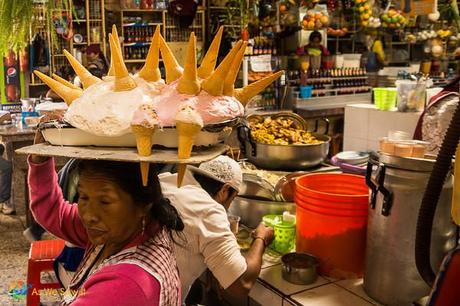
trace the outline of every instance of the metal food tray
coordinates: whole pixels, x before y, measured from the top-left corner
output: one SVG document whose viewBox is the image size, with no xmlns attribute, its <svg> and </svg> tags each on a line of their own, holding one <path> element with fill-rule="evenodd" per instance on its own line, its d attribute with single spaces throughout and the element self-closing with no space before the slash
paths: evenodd
<svg viewBox="0 0 460 306">
<path fill-rule="evenodd" d="M 177 153 L 177 149 L 166 149 L 152 148 L 152 155 L 147 157 L 139 156 L 136 148 L 94 147 L 89 146 L 85 147 L 57 146 L 43 143 L 20 148 L 15 151 L 18 154 L 33 154 L 42 156 L 63 157 L 90 160 L 109 160 L 127 162 L 138 162 L 143 161 L 153 163 L 182 164 L 197 164 L 211 160 L 227 151 L 229 147 L 223 144 L 219 144 L 207 147 L 195 147 L 189 159 L 179 159 Z"/>
<path fill-rule="evenodd" d="M 53 145 L 64 146 L 87 146 L 110 147 L 136 147 L 136 140 L 135 135 L 131 133 L 120 136 L 113 137 L 105 136 L 98 136 L 76 128 L 66 123 L 50 122 L 40 124 L 39 128 L 42 132 L 45 140 Z M 240 118 L 236 118 L 224 122 L 205 126 L 198 134 L 195 141 L 195 146 L 211 146 L 225 141 L 230 134 L 232 129 L 238 122 Z M 178 138 L 177 129 L 170 127 L 156 130 L 153 136 L 153 144 L 163 146 L 169 148 L 177 148 L 178 144 Z"/>
</svg>

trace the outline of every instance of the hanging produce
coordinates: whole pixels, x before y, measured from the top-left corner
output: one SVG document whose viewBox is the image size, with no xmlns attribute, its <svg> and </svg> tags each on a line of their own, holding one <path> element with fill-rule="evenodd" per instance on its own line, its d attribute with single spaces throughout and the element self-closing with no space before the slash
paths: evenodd
<svg viewBox="0 0 460 306">
<path fill-rule="evenodd" d="M 348 32 L 349 31 L 348 28 L 344 27 L 336 29 L 335 29 L 332 27 L 328 27 L 327 32 L 328 35 L 330 36 L 337 37 L 341 37 L 345 36 Z"/>
<path fill-rule="evenodd" d="M 429 39 L 432 39 L 437 37 L 437 35 L 436 31 L 432 30 L 426 30 L 416 33 L 416 34 L 417 41 L 425 41 Z"/>
<path fill-rule="evenodd" d="M 403 16 L 401 11 L 393 8 L 391 8 L 387 11 L 386 11 L 381 15 L 382 25 L 385 28 L 396 29 L 400 29 L 405 27 L 407 23 L 407 19 Z"/>
<path fill-rule="evenodd" d="M 305 30 L 318 30 L 328 26 L 329 22 L 329 18 L 327 14 L 327 11 L 317 11 L 311 10 L 303 17 L 302 26 Z"/>
<path fill-rule="evenodd" d="M 23 0 L 19 1 L 7 0 L 0 0 L 0 56 L 7 54 L 10 50 L 17 52 L 24 50 L 29 42 L 29 31 L 32 26 L 34 21 L 33 16 L 33 12 L 35 4 L 35 0 Z M 46 2 L 47 11 L 51 12 L 64 11 L 70 12 L 72 5 L 69 3 L 73 0 L 55 0 Z M 52 14 L 47 14 L 47 28 L 53 29 L 53 18 Z M 56 31 L 50 31 L 50 35 L 56 35 Z"/>
<path fill-rule="evenodd" d="M 369 20 L 372 16 L 372 12 L 370 3 L 366 0 L 355 0 L 355 4 L 354 9 L 357 13 L 358 11 L 361 26 L 366 27 L 369 25 Z"/>
</svg>

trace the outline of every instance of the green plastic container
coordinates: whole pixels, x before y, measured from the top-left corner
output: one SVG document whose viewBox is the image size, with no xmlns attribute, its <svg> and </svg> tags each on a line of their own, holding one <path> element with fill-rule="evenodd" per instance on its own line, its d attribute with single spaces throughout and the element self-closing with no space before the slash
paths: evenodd
<svg viewBox="0 0 460 306">
<path fill-rule="evenodd" d="M 391 110 L 396 107 L 396 102 L 397 92 L 396 88 L 374 88 L 373 90 L 374 98 L 374 102 L 376 106 L 377 109 L 386 111 Z"/>
<path fill-rule="evenodd" d="M 263 217 L 263 222 L 265 225 L 273 228 L 275 237 L 274 240 L 270 246 L 272 249 L 282 254 L 285 254 L 291 252 L 295 245 L 295 241 L 296 227 L 295 222 L 283 222 L 283 215 L 267 215 Z"/>
</svg>

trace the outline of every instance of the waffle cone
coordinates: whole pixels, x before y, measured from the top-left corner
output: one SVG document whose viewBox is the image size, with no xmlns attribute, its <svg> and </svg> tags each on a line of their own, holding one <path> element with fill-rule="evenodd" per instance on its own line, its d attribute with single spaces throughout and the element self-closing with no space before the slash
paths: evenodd
<svg viewBox="0 0 460 306">
<path fill-rule="evenodd" d="M 193 147 L 196 137 L 201 130 L 201 126 L 197 124 L 181 122 L 176 122 L 176 127 L 178 134 L 178 159 L 185 159 L 190 158 Z M 185 173 L 186 168 L 186 164 L 178 164 L 177 170 L 178 174 L 177 181 L 177 186 L 180 187 L 182 183 Z"/>
<path fill-rule="evenodd" d="M 63 50 L 64 54 L 73 68 L 75 72 L 79 77 L 83 85 L 84 89 L 85 89 L 92 85 L 102 80 L 98 78 L 97 77 L 92 75 L 85 67 L 66 50 Z"/>
<path fill-rule="evenodd" d="M 36 75 L 45 83 L 56 93 L 62 98 L 63 98 L 67 105 L 71 105 L 73 101 L 81 96 L 82 92 L 80 89 L 73 89 L 69 87 L 63 85 L 59 82 L 53 79 L 37 70 L 35 70 L 34 73 Z"/>
<path fill-rule="evenodd" d="M 152 141 L 152 137 L 155 131 L 155 128 L 149 128 L 139 125 L 133 125 L 132 124 L 131 129 L 136 138 L 137 149 L 140 156 L 150 156 L 151 154 Z"/>
<path fill-rule="evenodd" d="M 177 186 L 179 189 L 182 185 L 183 179 L 184 178 L 187 165 L 185 164 L 178 164 L 177 167 Z"/>
<path fill-rule="evenodd" d="M 227 55 L 217 68 L 208 78 L 204 80 L 201 87 L 208 93 L 214 96 L 219 96 L 223 94 L 224 84 L 226 78 L 231 68 L 232 63 L 234 58 L 240 49 L 243 41 L 238 41 L 232 49 Z"/>
<path fill-rule="evenodd" d="M 143 126 L 137 125 L 132 125 L 131 128 L 133 133 L 136 137 L 136 141 L 138 153 L 141 156 L 151 156 L 152 140 L 152 136 L 155 132 L 155 128 L 148 128 Z M 141 173 L 143 186 L 147 186 L 148 182 L 149 170 L 149 162 L 145 162 L 141 161 L 140 166 Z"/>
<path fill-rule="evenodd" d="M 221 26 L 215 36 L 205 56 L 204 57 L 201 65 L 198 69 L 198 76 L 203 79 L 208 78 L 213 72 L 216 64 L 223 32 L 223 26 Z"/>
<path fill-rule="evenodd" d="M 237 90 L 235 90 L 234 94 L 237 99 L 245 106 L 249 101 L 252 98 L 258 94 L 262 91 L 274 81 L 280 77 L 280 76 L 285 72 L 281 70 L 268 76 L 261 79 L 241 89 Z"/>
<path fill-rule="evenodd" d="M 133 89 L 137 87 L 137 85 L 134 80 L 134 79 L 129 76 L 125 76 L 127 77 L 117 78 L 115 79 L 114 90 L 114 91 L 118 92 L 123 91 L 128 91 Z"/>
<path fill-rule="evenodd" d="M 191 123 L 177 122 L 176 124 L 176 128 L 178 132 L 178 157 L 181 159 L 186 159 L 190 157 L 196 136 L 200 132 L 202 127 L 200 125 Z"/>
<path fill-rule="evenodd" d="M 140 163 L 140 167 L 142 179 L 142 182 L 143 186 L 147 186 L 148 185 L 149 169 L 150 164 L 149 162 L 145 162 L 141 161 Z"/>
</svg>

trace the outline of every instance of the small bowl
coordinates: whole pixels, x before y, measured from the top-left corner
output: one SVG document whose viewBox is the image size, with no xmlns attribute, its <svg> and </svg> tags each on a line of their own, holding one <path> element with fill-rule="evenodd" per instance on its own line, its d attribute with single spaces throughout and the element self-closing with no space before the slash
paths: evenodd
<svg viewBox="0 0 460 306">
<path fill-rule="evenodd" d="M 80 34 L 75 34 L 73 38 L 75 43 L 82 43 L 83 41 L 83 36 Z"/>
<path fill-rule="evenodd" d="M 291 283 L 301 285 L 306 285 L 314 283 L 317 279 L 318 275 L 317 270 L 319 263 L 318 259 L 312 255 L 304 253 L 289 253 L 281 257 L 282 269 L 282 275 L 283 279 Z"/>
</svg>

